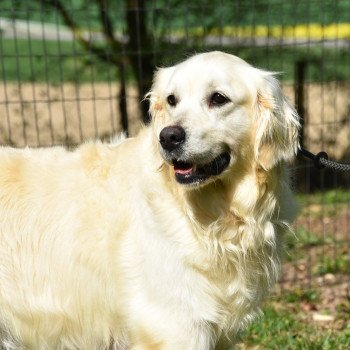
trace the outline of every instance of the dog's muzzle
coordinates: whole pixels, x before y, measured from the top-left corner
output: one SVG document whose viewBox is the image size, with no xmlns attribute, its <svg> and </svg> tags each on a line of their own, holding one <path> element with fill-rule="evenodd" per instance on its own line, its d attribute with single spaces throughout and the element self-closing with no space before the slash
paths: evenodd
<svg viewBox="0 0 350 350">
<path fill-rule="evenodd" d="M 219 175 L 226 169 L 230 162 L 231 158 L 229 152 L 223 152 L 218 156 L 211 161 L 205 164 L 194 164 L 189 162 L 185 162 L 173 160 L 174 171 L 176 180 L 180 183 L 189 185 L 194 184 L 200 184 L 212 177 Z"/>
<path fill-rule="evenodd" d="M 168 162 L 171 162 L 174 168 L 175 178 L 180 184 L 193 185 L 201 184 L 210 178 L 221 174 L 228 166 L 231 158 L 229 152 L 223 152 L 209 162 L 199 164 L 191 161 L 191 159 L 187 159 L 183 160 L 181 156 L 182 152 L 182 148 L 186 139 L 186 131 L 180 126 L 175 125 L 163 128 L 159 135 L 159 141 L 166 155 Z"/>
</svg>

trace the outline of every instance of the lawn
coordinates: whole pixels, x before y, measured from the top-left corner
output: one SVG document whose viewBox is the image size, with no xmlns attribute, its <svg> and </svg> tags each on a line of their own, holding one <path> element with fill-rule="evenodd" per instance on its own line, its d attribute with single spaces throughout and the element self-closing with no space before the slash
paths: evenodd
<svg viewBox="0 0 350 350">
<path fill-rule="evenodd" d="M 302 350 L 345 350 L 350 348 L 350 331 L 349 316 L 350 308 L 349 304 L 339 305 L 339 310 L 336 315 L 338 322 L 338 328 L 332 328 L 327 326 L 327 322 L 313 321 L 304 317 L 305 311 L 301 310 L 301 306 L 307 305 L 303 297 L 295 298 L 295 302 L 288 302 L 288 296 L 284 296 L 269 303 L 264 309 L 264 315 L 259 321 L 254 323 L 245 333 L 242 337 L 242 342 L 239 344 L 238 349 L 245 350 L 251 349 Z M 319 319 L 327 320 L 332 318 L 324 317 L 319 317 Z"/>
<path fill-rule="evenodd" d="M 113 81 L 118 80 L 117 68 L 100 61 L 93 55 L 84 50 L 77 42 L 67 42 L 32 40 L 0 39 L 0 80 L 4 81 L 37 82 L 46 82 L 57 84 L 69 81 L 78 83 L 91 82 Z M 302 60 L 309 60 L 306 80 L 312 82 L 339 81 L 345 81 L 350 80 L 350 67 L 348 63 L 348 51 L 340 48 L 334 49 L 327 49 L 320 47 L 285 47 L 281 46 L 261 47 L 222 47 L 218 46 L 204 47 L 194 45 L 190 48 L 184 47 L 180 44 L 170 46 L 163 43 L 158 47 L 154 47 L 154 52 L 159 56 L 157 65 L 169 65 L 181 60 L 188 54 L 198 51 L 219 49 L 237 55 L 255 66 L 274 71 L 281 72 L 280 79 L 284 81 L 294 81 L 294 67 L 296 62 Z M 134 81 L 130 69 L 127 74 L 128 81 Z M 172 55 L 163 54 L 170 51 L 172 51 Z"/>
<path fill-rule="evenodd" d="M 81 83 L 91 81 L 112 81 L 116 79 L 116 68 L 98 60 L 92 55 L 85 51 L 77 42 L 30 40 L 22 40 L 0 39 L 0 80 L 6 81 L 33 82 L 48 82 L 54 84 L 58 84 L 69 81 Z"/>
<path fill-rule="evenodd" d="M 255 0 L 235 1 L 221 0 L 217 3 L 210 0 L 189 1 L 181 0 L 153 0 L 144 2 L 148 28 L 169 28 L 173 29 L 202 27 L 209 31 L 213 26 L 237 25 L 235 26 L 261 25 L 268 24 L 273 26 L 281 24 L 288 25 L 316 23 L 325 26 L 329 24 L 349 22 L 349 14 L 350 4 L 348 0 L 306 0 L 292 1 L 270 0 Z M 49 23 L 62 23 L 62 19 L 49 7 L 42 6 L 42 2 L 38 0 L 29 0 L 25 1 L 15 0 L 1 0 L 0 9 L 4 17 L 14 17 L 25 20 L 43 21 Z M 74 12 L 74 20 L 83 26 L 98 30 L 100 26 L 98 1 L 70 0 L 61 0 L 61 2 L 70 12 Z M 108 1 L 108 10 L 114 22 L 114 27 L 118 30 L 123 28 L 127 6 L 127 0 Z"/>
<path fill-rule="evenodd" d="M 264 316 L 252 325 L 242 336 L 238 349 L 245 350 L 260 349 L 321 350 L 344 350 L 350 348 L 350 239 L 350 226 L 349 217 L 350 189 L 343 190 L 339 189 L 319 193 L 298 195 L 298 199 L 301 206 L 301 212 L 295 226 L 295 235 L 288 236 L 282 276 L 283 282 L 275 295 L 268 300 L 263 308 Z"/>
<path fill-rule="evenodd" d="M 348 0 L 313 0 L 293 1 L 265 0 L 229 1 L 214 2 L 210 0 L 191 1 L 177 0 L 158 0 L 145 2 L 145 11 L 141 11 L 140 15 L 145 16 L 145 22 L 153 46 L 147 48 L 142 46 L 142 50 L 151 50 L 155 57 L 154 64 L 159 66 L 171 64 L 188 56 L 188 54 L 205 50 L 220 49 L 236 54 L 256 66 L 283 73 L 281 79 L 287 81 L 294 80 L 294 66 L 297 61 L 308 60 L 307 80 L 314 82 L 323 81 L 343 81 L 350 80 L 349 52 L 347 47 L 336 40 L 348 40 L 350 36 L 350 27 L 349 18 L 350 4 Z M 109 81 L 118 79 L 115 67 L 98 61 L 94 56 L 89 54 L 77 42 L 63 42 L 32 40 L 12 40 L 1 38 L 0 32 L 0 81 L 45 81 L 56 84 L 66 81 L 80 82 L 95 81 Z M 49 6 L 45 7 L 40 0 L 23 1 L 1 0 L 0 14 L 3 18 L 54 24 L 58 31 L 63 25 L 62 17 Z M 69 13 L 74 13 L 74 20 L 81 31 L 86 32 L 101 33 L 101 22 L 99 12 L 98 1 L 60 0 Z M 113 24 L 113 29 L 119 34 L 128 35 L 126 20 L 127 3 L 132 3 L 120 0 L 108 2 L 108 14 Z M 206 36 L 219 37 L 218 44 L 221 36 L 240 39 L 268 38 L 267 44 L 262 47 L 255 46 L 249 47 L 240 43 L 224 46 L 205 43 Z M 132 73 L 127 72 L 128 79 L 132 81 Z M 329 47 L 323 40 L 333 41 Z M 289 44 L 284 43 L 284 39 L 289 39 Z M 276 42 L 270 44 L 269 39 Z M 114 52 L 117 56 L 122 53 Z"/>
</svg>

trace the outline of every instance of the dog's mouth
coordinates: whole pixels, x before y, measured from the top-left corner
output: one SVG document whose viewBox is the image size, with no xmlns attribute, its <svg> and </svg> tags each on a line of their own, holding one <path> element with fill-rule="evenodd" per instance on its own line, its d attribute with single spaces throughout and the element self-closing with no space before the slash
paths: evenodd
<svg viewBox="0 0 350 350">
<path fill-rule="evenodd" d="M 188 184 L 186 185 L 195 184 L 199 184 L 214 176 L 220 175 L 228 166 L 231 158 L 229 152 L 224 152 L 210 162 L 205 164 L 199 164 L 197 165 L 192 163 L 173 160 L 174 171 L 176 180 L 181 184 Z"/>
</svg>

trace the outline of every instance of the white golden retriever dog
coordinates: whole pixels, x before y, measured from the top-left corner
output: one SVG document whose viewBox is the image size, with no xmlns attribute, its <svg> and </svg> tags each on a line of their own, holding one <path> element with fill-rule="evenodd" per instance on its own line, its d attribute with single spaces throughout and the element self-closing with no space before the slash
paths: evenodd
<svg viewBox="0 0 350 350">
<path fill-rule="evenodd" d="M 149 95 L 152 125 L 143 129 L 137 137 L 110 144 L 98 142 L 87 143 L 70 152 L 60 147 L 21 150 L 4 147 L 0 149 L 0 320 L 2 347 L 6 349 L 83 349 L 183 350 L 229 349 L 232 345 L 232 340 L 259 312 L 259 305 L 278 277 L 281 237 L 296 214 L 285 164 L 294 157 L 297 147 L 298 117 L 283 95 L 273 74 L 255 68 L 235 56 L 219 52 L 197 54 L 174 67 L 158 69 Z"/>
</svg>

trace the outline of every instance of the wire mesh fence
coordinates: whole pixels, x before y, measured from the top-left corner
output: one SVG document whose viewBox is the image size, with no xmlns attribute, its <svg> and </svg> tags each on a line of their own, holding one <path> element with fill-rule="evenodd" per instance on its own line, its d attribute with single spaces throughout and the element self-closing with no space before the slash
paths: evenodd
<svg viewBox="0 0 350 350">
<path fill-rule="evenodd" d="M 346 0 L 301 0 L 296 2 L 279 0 L 218 1 L 144 0 L 93 0 L 2 0 L 0 4 L 0 141 L 1 145 L 26 146 L 48 146 L 62 144 L 70 146 L 91 138 L 107 138 L 123 130 L 134 136 L 143 123 L 148 121 L 147 104 L 141 99 L 150 87 L 154 67 L 173 64 L 193 53 L 218 49 L 237 55 L 258 67 L 279 72 L 286 95 L 295 103 L 304 121 L 303 144 L 314 153 L 325 149 L 331 158 L 345 162 L 350 162 L 350 3 Z M 296 189 L 300 191 L 301 213 L 296 224 L 296 238 L 290 237 L 287 243 L 288 252 L 281 280 L 281 288 L 316 287 L 332 284 L 342 285 L 349 282 L 350 260 L 350 179 L 348 174 L 314 170 L 308 161 L 299 160 L 294 168 Z"/>
</svg>

